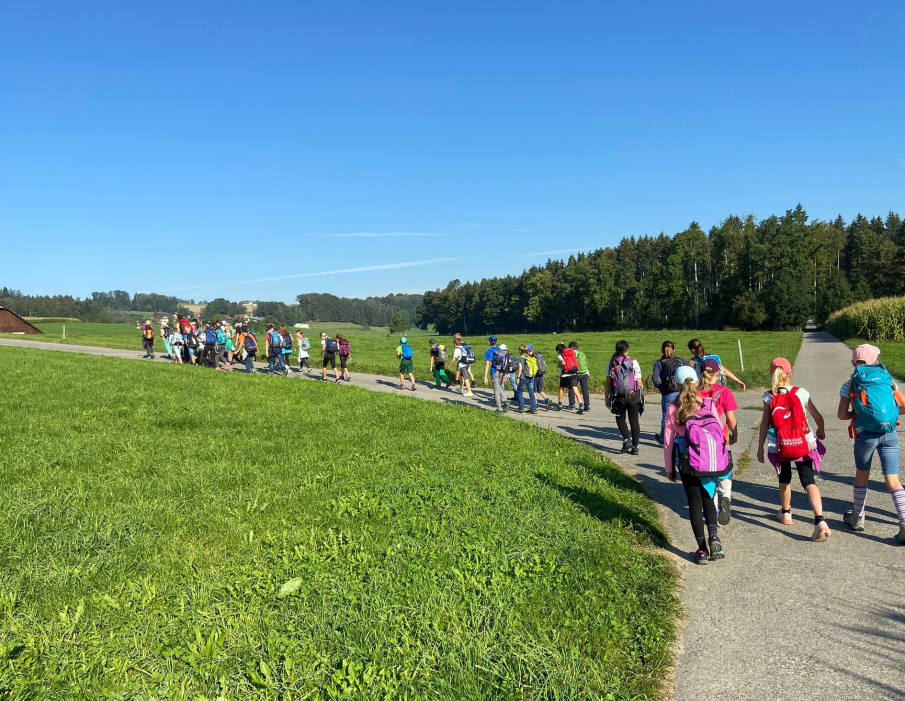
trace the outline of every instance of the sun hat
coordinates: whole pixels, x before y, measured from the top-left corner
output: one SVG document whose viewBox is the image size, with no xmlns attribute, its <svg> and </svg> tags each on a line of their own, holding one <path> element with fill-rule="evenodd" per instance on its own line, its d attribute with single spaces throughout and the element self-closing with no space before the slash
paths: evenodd
<svg viewBox="0 0 905 701">
<path fill-rule="evenodd" d="M 501 344 L 499 347 L 500 350 L 508 350 L 508 346 L 505 344 Z"/>
<path fill-rule="evenodd" d="M 491 335 L 488 339 L 490 343 L 494 343 L 497 341 L 497 337 L 495 335 Z"/>
<path fill-rule="evenodd" d="M 781 369 L 785 374 L 791 374 L 792 370 L 791 365 L 787 359 L 780 357 L 778 357 L 771 362 L 770 367 L 770 375 L 772 376 L 774 372 L 777 368 Z"/>
<path fill-rule="evenodd" d="M 693 367 L 687 366 L 681 366 L 675 373 L 675 383 L 680 386 L 684 385 L 687 380 L 697 381 L 697 375 Z"/>
<path fill-rule="evenodd" d="M 534 346 L 533 344 L 529 344 L 526 346 L 529 351 L 533 351 L 534 350 Z"/>
<path fill-rule="evenodd" d="M 852 357 L 852 362 L 856 364 L 861 361 L 868 365 L 872 365 L 877 364 L 881 350 L 877 347 L 869 344 L 862 344 L 854 349 Z"/>
<path fill-rule="evenodd" d="M 702 366 L 701 364 L 702 371 L 709 370 L 716 374 L 720 374 L 721 370 L 720 365 L 716 360 L 712 359 L 708 359 L 703 361 Z"/>
</svg>

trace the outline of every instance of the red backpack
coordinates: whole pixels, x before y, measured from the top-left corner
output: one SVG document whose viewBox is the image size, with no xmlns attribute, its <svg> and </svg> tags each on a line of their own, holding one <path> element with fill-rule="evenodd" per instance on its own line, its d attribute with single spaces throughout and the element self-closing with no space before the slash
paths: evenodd
<svg viewBox="0 0 905 701">
<path fill-rule="evenodd" d="M 565 348 L 562 353 L 564 369 L 563 368 L 563 373 L 578 372 L 579 368 L 579 364 L 575 354 L 575 350 L 571 348 Z"/>
<path fill-rule="evenodd" d="M 770 415 L 770 422 L 776 433 L 776 440 L 777 454 L 780 460 L 787 461 L 793 460 L 807 456 L 810 452 L 806 435 L 810 430 L 807 423 L 802 404 L 797 395 L 797 386 L 785 392 L 772 393 L 769 407 Z"/>
</svg>

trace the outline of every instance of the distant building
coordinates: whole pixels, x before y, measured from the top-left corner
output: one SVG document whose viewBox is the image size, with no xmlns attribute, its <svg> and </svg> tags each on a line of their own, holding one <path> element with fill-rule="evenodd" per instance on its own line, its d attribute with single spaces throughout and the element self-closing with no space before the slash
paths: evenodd
<svg viewBox="0 0 905 701">
<path fill-rule="evenodd" d="M 239 304 L 244 307 L 247 313 L 252 314 L 257 311 L 257 304 L 252 301 L 244 301 Z"/>
<path fill-rule="evenodd" d="M 8 308 L 0 304 L 0 333 L 21 334 L 41 334 L 44 333 L 36 327 Z"/>
</svg>

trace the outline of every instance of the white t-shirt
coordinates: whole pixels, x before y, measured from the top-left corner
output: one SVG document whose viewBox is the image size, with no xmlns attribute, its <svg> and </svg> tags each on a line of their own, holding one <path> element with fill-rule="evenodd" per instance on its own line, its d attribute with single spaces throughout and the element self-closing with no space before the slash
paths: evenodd
<svg viewBox="0 0 905 701">
<path fill-rule="evenodd" d="M 453 359 L 459 367 L 467 367 L 467 365 L 463 360 L 463 347 L 457 346 L 454 350 L 453 355 Z"/>
</svg>

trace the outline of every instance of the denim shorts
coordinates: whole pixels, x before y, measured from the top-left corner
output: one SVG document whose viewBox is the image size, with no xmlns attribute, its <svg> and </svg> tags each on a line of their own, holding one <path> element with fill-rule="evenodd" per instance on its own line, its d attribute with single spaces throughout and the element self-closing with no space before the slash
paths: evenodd
<svg viewBox="0 0 905 701">
<path fill-rule="evenodd" d="M 878 454 L 883 475 L 899 475 L 899 439 L 896 432 L 888 433 L 875 433 L 862 431 L 857 434 L 854 444 L 854 456 L 857 470 L 867 471 L 871 470 L 871 465 L 874 454 Z"/>
</svg>

